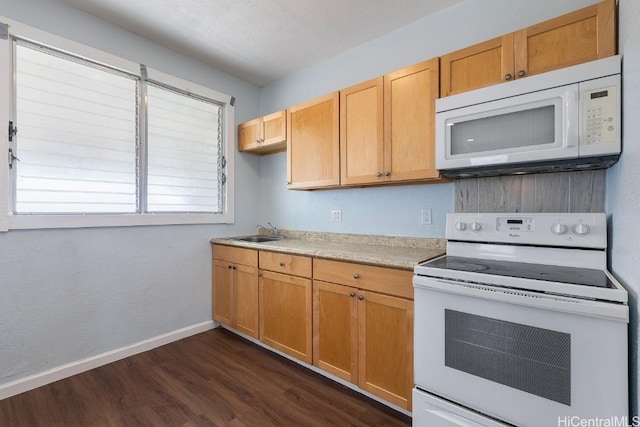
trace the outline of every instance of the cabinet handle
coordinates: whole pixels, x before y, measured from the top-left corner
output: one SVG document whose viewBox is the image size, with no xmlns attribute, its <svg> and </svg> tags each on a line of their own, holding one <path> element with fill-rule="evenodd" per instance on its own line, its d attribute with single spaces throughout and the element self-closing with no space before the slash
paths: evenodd
<svg viewBox="0 0 640 427">
<path fill-rule="evenodd" d="M 284 267 L 285 265 L 285 263 L 283 262 L 281 262 L 279 263 L 280 267 Z"/>
<path fill-rule="evenodd" d="M 384 174 L 385 177 L 387 177 L 391 175 L 392 174 L 388 171 L 387 170 Z"/>
<path fill-rule="evenodd" d="M 504 76 L 505 80 L 507 80 L 508 81 L 512 79 L 513 78 L 512 74 L 508 73 Z"/>
<path fill-rule="evenodd" d="M 364 296 L 363 295 L 359 295 L 358 298 L 358 299 L 362 301 L 363 299 L 364 301 Z"/>
<path fill-rule="evenodd" d="M 360 275 L 359 277 L 359 274 L 355 273 L 353 276 L 354 279 L 359 279 Z"/>
<path fill-rule="evenodd" d="M 355 292 L 350 292 L 349 295 L 350 297 L 354 297 L 355 296 Z"/>
<path fill-rule="evenodd" d="M 526 72 L 524 70 L 520 70 L 518 73 L 518 76 L 521 77 L 525 76 Z"/>
<path fill-rule="evenodd" d="M 260 144 L 260 139 L 257 139 L 255 140 L 256 144 Z"/>
<path fill-rule="evenodd" d="M 374 175 L 377 177 L 381 177 L 383 175 L 379 172 L 378 172 Z"/>
<path fill-rule="evenodd" d="M 264 276 L 262 274 L 258 274 L 259 279 L 260 278 Z"/>
</svg>

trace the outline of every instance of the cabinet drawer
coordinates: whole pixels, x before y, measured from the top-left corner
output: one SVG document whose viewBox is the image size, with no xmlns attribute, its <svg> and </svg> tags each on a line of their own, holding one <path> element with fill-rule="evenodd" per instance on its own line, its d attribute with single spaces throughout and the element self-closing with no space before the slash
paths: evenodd
<svg viewBox="0 0 640 427">
<path fill-rule="evenodd" d="M 320 259 L 314 259 L 313 264 L 313 279 L 320 280 L 355 287 L 410 299 L 413 299 L 413 287 L 412 282 L 413 272 L 408 270 L 403 270 L 352 263 Z"/>
<path fill-rule="evenodd" d="M 258 252 L 257 250 L 221 245 L 213 245 L 212 249 L 213 253 L 213 258 L 219 260 L 256 267 L 258 266 Z"/>
<path fill-rule="evenodd" d="M 305 256 L 301 256 L 265 251 L 259 251 L 259 263 L 260 269 L 273 271 L 281 273 L 310 278 L 312 271 L 312 262 L 311 258 Z"/>
</svg>

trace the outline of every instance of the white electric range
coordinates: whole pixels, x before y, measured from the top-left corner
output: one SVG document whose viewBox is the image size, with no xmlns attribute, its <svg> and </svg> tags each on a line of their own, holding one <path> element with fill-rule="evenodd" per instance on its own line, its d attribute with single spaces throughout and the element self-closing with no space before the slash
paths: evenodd
<svg viewBox="0 0 640 427">
<path fill-rule="evenodd" d="M 490 426 L 567 426 L 578 420 L 623 418 L 628 416 L 628 314 L 627 292 L 607 270 L 607 223 L 605 214 L 469 214 L 457 213 L 446 216 L 447 255 L 416 266 L 414 279 L 415 295 L 413 425 L 417 427 Z"/>
</svg>

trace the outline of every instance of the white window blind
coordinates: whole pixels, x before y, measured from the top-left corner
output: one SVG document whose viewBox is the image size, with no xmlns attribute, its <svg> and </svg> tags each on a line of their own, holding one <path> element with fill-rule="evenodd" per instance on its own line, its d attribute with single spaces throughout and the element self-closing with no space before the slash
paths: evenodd
<svg viewBox="0 0 640 427">
<path fill-rule="evenodd" d="M 152 212 L 222 212 L 221 196 L 222 192 L 221 172 L 222 123 L 223 107 L 217 103 L 157 85 L 148 82 L 147 89 L 147 157 L 148 161 L 147 190 L 147 211 Z"/>
<path fill-rule="evenodd" d="M 15 46 L 16 85 L 15 102 L 15 113 L 18 130 L 16 152 L 19 162 L 15 162 L 15 213 L 132 213 L 138 210 L 137 171 L 137 82 L 136 77 L 19 40 Z"/>
</svg>

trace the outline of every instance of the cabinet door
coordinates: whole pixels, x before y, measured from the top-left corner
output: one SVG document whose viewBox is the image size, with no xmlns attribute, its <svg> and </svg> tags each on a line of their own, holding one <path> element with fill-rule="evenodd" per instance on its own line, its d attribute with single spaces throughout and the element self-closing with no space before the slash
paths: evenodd
<svg viewBox="0 0 640 427">
<path fill-rule="evenodd" d="M 262 136 L 262 118 L 258 118 L 253 120 L 243 123 L 238 126 L 238 141 L 239 151 L 246 151 L 256 149 L 259 147 Z"/>
<path fill-rule="evenodd" d="M 357 289 L 318 281 L 313 281 L 313 364 L 318 367 L 330 373 L 353 383 L 357 383 L 357 301 L 356 297 Z"/>
<path fill-rule="evenodd" d="M 312 285 L 311 280 L 261 270 L 259 285 L 261 314 L 260 319 L 260 340 L 274 348 L 308 363 L 312 363 Z"/>
<path fill-rule="evenodd" d="M 384 171 L 385 181 L 399 181 L 438 178 L 439 174 L 435 167 L 435 101 L 438 97 L 439 77 L 438 58 L 429 60 L 384 76 L 384 98 L 385 102 L 384 121 Z"/>
<path fill-rule="evenodd" d="M 514 78 L 514 46 L 513 33 L 503 36 L 456 51 L 445 55 L 440 58 L 440 91 L 442 97 L 488 86 L 510 80 Z"/>
<path fill-rule="evenodd" d="M 262 117 L 263 127 L 263 138 L 265 140 L 261 143 L 265 146 L 272 146 L 275 144 L 284 143 L 282 148 L 286 150 L 286 110 L 282 110 L 266 116 Z"/>
<path fill-rule="evenodd" d="M 288 188 L 299 189 L 338 186 L 340 182 L 339 155 L 339 92 L 335 93 L 289 108 L 287 122 L 287 154 Z"/>
<path fill-rule="evenodd" d="M 234 306 L 235 312 L 235 321 L 233 325 L 237 330 L 257 339 L 259 335 L 259 303 L 258 280 L 258 269 L 254 267 L 242 265 L 236 265 L 234 272 L 234 296 L 235 302 Z"/>
<path fill-rule="evenodd" d="M 340 91 L 340 122 L 341 184 L 356 184 L 381 182 L 383 169 L 383 76 Z"/>
<path fill-rule="evenodd" d="M 213 290 L 212 294 L 213 300 L 213 319 L 229 326 L 233 326 L 234 310 L 234 275 L 231 263 L 218 260 L 213 260 Z"/>
<path fill-rule="evenodd" d="M 408 300 L 365 291 L 358 291 L 358 315 L 359 365 L 358 380 L 359 387 L 401 407 L 411 410 L 411 390 L 413 386 L 413 302 Z"/>
<path fill-rule="evenodd" d="M 614 55 L 616 51 L 615 40 L 616 30 L 615 7 L 615 0 L 607 0 L 596 4 L 521 30 L 515 33 L 514 39 L 516 76 L 521 77 L 540 73 Z"/>
</svg>

